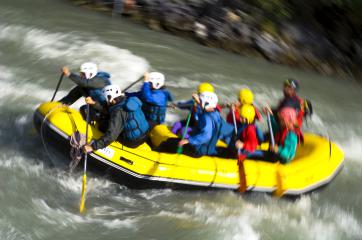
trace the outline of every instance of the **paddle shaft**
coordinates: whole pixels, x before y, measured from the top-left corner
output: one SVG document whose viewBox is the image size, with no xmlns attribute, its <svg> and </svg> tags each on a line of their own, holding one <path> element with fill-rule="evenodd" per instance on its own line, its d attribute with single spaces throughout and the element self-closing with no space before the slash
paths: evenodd
<svg viewBox="0 0 362 240">
<path fill-rule="evenodd" d="M 239 191 L 240 192 L 242 193 L 246 191 L 247 187 L 246 182 L 246 178 L 244 164 L 243 162 L 245 157 L 241 154 L 241 150 L 239 147 L 237 157 L 238 159 L 239 175 L 240 180 Z M 238 133 L 236 120 L 235 113 L 235 107 L 233 104 L 232 107 L 231 107 L 233 120 L 235 135 L 235 136 L 236 141 L 238 136 L 237 131 Z"/>
<path fill-rule="evenodd" d="M 237 135 L 237 127 L 235 113 L 235 107 L 236 106 L 232 105 L 231 110 L 232 110 L 232 114 L 234 126 L 235 135 Z"/>
<path fill-rule="evenodd" d="M 63 72 L 60 76 L 60 78 L 57 84 L 55 91 L 51 100 L 52 102 L 54 100 L 60 86 L 64 76 L 64 74 Z"/>
<path fill-rule="evenodd" d="M 90 104 L 87 104 L 87 108 L 86 123 L 86 145 L 88 141 L 88 132 L 89 116 L 90 108 Z M 87 164 L 87 157 L 88 155 L 86 151 L 84 160 L 84 174 L 86 174 Z"/>
<path fill-rule="evenodd" d="M 282 171 L 280 163 L 278 161 L 276 168 L 276 189 L 273 193 L 274 196 L 281 197 L 284 193 L 282 183 Z M 272 147 L 273 149 L 275 145 L 275 143 L 272 126 L 271 121 L 270 113 L 268 111 L 267 114 L 267 119 L 270 136 L 270 143 Z"/>
<path fill-rule="evenodd" d="M 86 187 L 86 178 L 87 162 L 87 158 L 88 154 L 89 153 L 85 152 L 84 161 L 84 171 L 83 178 L 82 191 L 80 205 L 80 213 L 83 213 L 85 209 L 85 205 Z M 87 108 L 86 123 L 86 145 L 88 141 L 88 128 L 89 116 L 90 106 L 91 105 L 87 104 Z"/>
<path fill-rule="evenodd" d="M 132 83 L 128 86 L 121 91 L 124 92 L 125 92 L 139 82 L 144 79 L 144 76 L 142 76 L 134 82 Z"/>
<path fill-rule="evenodd" d="M 275 146 L 275 142 L 274 138 L 273 131 L 271 123 L 271 119 L 269 111 L 267 114 L 267 119 L 269 131 L 270 137 L 270 143 L 273 148 Z"/>
<path fill-rule="evenodd" d="M 188 115 L 184 131 L 182 135 L 181 141 L 185 139 L 188 129 L 192 113 L 192 109 Z M 183 149 L 183 147 L 182 146 L 178 146 L 177 151 L 178 154 L 181 154 Z"/>
</svg>

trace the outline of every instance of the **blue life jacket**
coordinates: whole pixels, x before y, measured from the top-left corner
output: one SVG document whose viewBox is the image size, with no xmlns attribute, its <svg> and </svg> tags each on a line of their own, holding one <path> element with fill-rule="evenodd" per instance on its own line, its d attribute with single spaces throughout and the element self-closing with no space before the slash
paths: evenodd
<svg viewBox="0 0 362 240">
<path fill-rule="evenodd" d="M 89 95 L 93 100 L 102 104 L 102 105 L 106 104 L 106 100 L 102 93 L 102 88 L 88 88 L 87 90 Z M 110 74 L 106 72 L 98 72 L 96 76 L 94 77 L 98 77 L 104 79 L 106 86 L 109 85 L 111 85 L 110 76 Z"/>
<path fill-rule="evenodd" d="M 142 103 L 137 97 L 130 97 L 125 100 L 114 105 L 109 108 L 110 113 L 117 109 L 121 109 L 127 113 L 127 118 L 124 126 L 120 136 L 120 140 L 132 141 L 144 136 L 149 130 L 149 125 L 141 109 Z"/>
<path fill-rule="evenodd" d="M 172 101 L 172 97 L 169 91 L 164 88 L 158 89 L 151 89 L 151 85 L 149 82 L 145 82 L 143 86 L 141 91 L 143 104 L 142 110 L 143 110 L 147 119 L 148 120 L 157 123 L 162 123 L 165 121 L 165 117 L 167 108 L 167 101 Z"/>
<path fill-rule="evenodd" d="M 212 123 L 212 127 L 211 132 L 212 130 L 212 136 L 210 140 L 207 143 L 199 145 L 196 145 L 195 148 L 198 154 L 203 155 L 215 155 L 217 154 L 216 147 L 217 141 L 219 140 L 223 126 L 224 125 L 223 120 L 220 115 L 219 112 L 215 111 L 213 112 L 204 112 L 201 116 L 201 118 L 208 118 L 210 119 Z M 202 124 L 206 122 L 204 121 L 200 121 L 201 125 L 198 126 L 198 129 L 202 129 L 206 126 L 202 126 Z"/>
<path fill-rule="evenodd" d="M 164 122 L 167 109 L 167 107 L 165 106 L 158 106 L 158 105 L 146 102 L 144 102 L 142 108 L 143 111 L 147 119 L 147 120 L 160 124 Z"/>
</svg>

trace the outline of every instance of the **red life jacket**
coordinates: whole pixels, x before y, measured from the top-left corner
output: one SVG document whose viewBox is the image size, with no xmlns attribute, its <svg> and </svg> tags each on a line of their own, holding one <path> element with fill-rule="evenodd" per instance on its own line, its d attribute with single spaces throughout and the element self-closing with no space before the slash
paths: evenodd
<svg viewBox="0 0 362 240">
<path fill-rule="evenodd" d="M 275 136 L 275 140 L 276 144 L 284 146 L 285 141 L 286 137 L 290 130 L 289 130 L 286 128 L 285 128 L 281 131 L 277 132 Z M 301 128 L 297 128 L 293 130 L 292 131 L 297 135 L 298 141 L 298 145 L 304 142 L 304 138 L 303 134 L 300 129 Z"/>
<path fill-rule="evenodd" d="M 245 150 L 251 153 L 255 151 L 257 147 L 258 143 L 258 140 L 256 132 L 256 128 L 255 124 L 248 124 L 243 130 L 240 135 L 240 139 L 244 144 L 243 150 Z"/>
</svg>

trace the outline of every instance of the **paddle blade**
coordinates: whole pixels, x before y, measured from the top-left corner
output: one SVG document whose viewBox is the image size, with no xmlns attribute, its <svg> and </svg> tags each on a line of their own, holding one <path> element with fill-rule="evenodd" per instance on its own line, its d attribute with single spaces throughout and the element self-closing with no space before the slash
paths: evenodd
<svg viewBox="0 0 362 240">
<path fill-rule="evenodd" d="M 239 174 L 240 183 L 239 188 L 239 192 L 243 193 L 247 190 L 246 173 L 245 175 L 244 162 L 245 156 L 241 154 L 238 154 L 238 158 Z"/>
<path fill-rule="evenodd" d="M 82 191 L 80 203 L 80 213 L 84 213 L 85 209 L 85 205 L 86 191 L 86 174 L 83 175 L 83 180 Z"/>
<path fill-rule="evenodd" d="M 283 196 L 284 194 L 284 192 L 282 182 L 282 176 L 280 163 L 279 162 L 277 166 L 276 177 L 276 189 L 273 193 L 273 195 L 279 198 Z"/>
</svg>

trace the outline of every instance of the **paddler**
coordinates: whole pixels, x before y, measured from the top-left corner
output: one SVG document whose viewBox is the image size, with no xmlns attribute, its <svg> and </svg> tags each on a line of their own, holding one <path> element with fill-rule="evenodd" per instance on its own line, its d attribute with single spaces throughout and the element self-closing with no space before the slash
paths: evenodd
<svg viewBox="0 0 362 240">
<path fill-rule="evenodd" d="M 110 74 L 103 72 L 98 72 L 98 68 L 96 64 L 91 62 L 85 62 L 80 67 L 80 74 L 71 73 L 68 67 L 63 67 L 62 70 L 64 76 L 69 77 L 73 82 L 77 84 L 67 95 L 60 100 L 60 102 L 69 105 L 73 104 L 76 101 L 81 97 L 85 97 L 85 102 L 90 105 L 90 114 L 89 118 L 91 122 L 99 120 L 102 116 L 104 111 L 105 111 L 106 101 L 102 94 L 102 89 L 106 86 L 111 84 L 110 78 Z M 83 116 L 86 116 L 86 104 L 79 109 Z"/>
<path fill-rule="evenodd" d="M 127 147 L 134 148 L 145 142 L 148 138 L 149 125 L 142 111 L 142 102 L 136 97 L 126 97 L 121 91 L 118 85 L 107 85 L 102 91 L 103 95 L 107 102 L 108 106 L 109 116 L 108 125 L 104 135 L 100 138 L 91 142 L 90 144 L 84 146 L 84 151 L 89 152 L 106 147 L 112 142 L 117 140 Z"/>
</svg>

